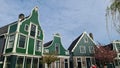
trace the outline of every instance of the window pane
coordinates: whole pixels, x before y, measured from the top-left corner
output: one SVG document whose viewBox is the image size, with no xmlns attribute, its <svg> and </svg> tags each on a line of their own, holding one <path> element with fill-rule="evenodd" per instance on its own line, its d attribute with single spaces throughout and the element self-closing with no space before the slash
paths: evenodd
<svg viewBox="0 0 120 68">
<path fill-rule="evenodd" d="M 4 68 L 9 68 L 10 64 L 10 56 L 9 56 L 7 57 L 6 58 L 6 67 Z"/>
<path fill-rule="evenodd" d="M 36 26 L 32 24 L 31 26 L 31 30 L 30 35 L 34 37 L 35 37 L 36 27 Z"/>
<path fill-rule="evenodd" d="M 15 36 L 14 35 L 10 35 L 9 38 L 9 44 L 7 48 L 12 48 L 14 44 L 14 38 Z"/>
<path fill-rule="evenodd" d="M 23 64 L 23 57 L 18 57 L 17 61 L 16 68 L 22 68 Z"/>
<path fill-rule="evenodd" d="M 37 58 L 33 58 L 33 68 L 37 68 L 38 64 L 38 59 Z"/>
<path fill-rule="evenodd" d="M 29 27 L 26 23 L 24 30 L 25 28 L 25 31 L 28 31 L 28 27 Z"/>
<path fill-rule="evenodd" d="M 80 53 L 85 53 L 86 51 L 85 46 L 80 46 Z"/>
<path fill-rule="evenodd" d="M 20 35 L 19 43 L 19 47 L 25 48 L 23 47 L 25 47 L 25 43 L 26 37 L 22 35 Z"/>
<path fill-rule="evenodd" d="M 41 51 L 41 41 L 37 40 L 36 43 L 36 50 Z"/>
<path fill-rule="evenodd" d="M 31 68 L 31 58 L 26 58 L 26 67 L 24 68 Z"/>
</svg>

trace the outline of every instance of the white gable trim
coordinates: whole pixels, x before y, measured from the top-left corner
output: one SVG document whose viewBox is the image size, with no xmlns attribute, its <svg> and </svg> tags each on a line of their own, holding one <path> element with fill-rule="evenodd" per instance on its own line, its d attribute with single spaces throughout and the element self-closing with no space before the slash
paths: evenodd
<svg viewBox="0 0 120 68">
<path fill-rule="evenodd" d="M 96 45 L 96 44 L 92 38 L 86 33 L 88 32 L 83 32 L 82 36 L 79 38 L 78 42 L 77 42 L 72 50 L 72 53 L 74 51 L 78 44 L 81 40 L 85 34 L 89 37 L 92 42 Z"/>
</svg>

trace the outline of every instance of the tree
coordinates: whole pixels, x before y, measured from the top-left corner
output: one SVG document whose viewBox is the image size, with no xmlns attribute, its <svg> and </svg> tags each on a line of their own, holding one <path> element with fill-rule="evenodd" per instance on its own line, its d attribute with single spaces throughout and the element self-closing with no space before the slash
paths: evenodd
<svg viewBox="0 0 120 68">
<path fill-rule="evenodd" d="M 42 62 L 47 64 L 47 68 L 50 68 L 50 65 L 51 63 L 56 61 L 60 59 L 58 58 L 56 53 L 48 53 L 50 54 L 46 53 L 42 58 Z"/>
<path fill-rule="evenodd" d="M 103 46 L 95 46 L 95 53 L 94 54 L 95 58 L 100 65 L 101 63 L 103 67 L 104 66 L 108 63 L 112 63 L 114 60 L 114 59 L 117 55 L 116 51 L 110 49 L 110 47 L 105 46 L 107 47 Z"/>
<path fill-rule="evenodd" d="M 112 4 L 108 5 L 106 15 L 106 19 L 107 23 L 106 21 L 107 25 L 108 30 L 109 29 L 108 26 L 111 22 L 111 26 L 112 24 L 114 28 L 115 26 L 116 31 L 120 34 L 120 0 L 109 0 L 112 2 L 110 3 Z M 109 22 L 109 23 L 108 24 L 108 22 Z"/>
</svg>

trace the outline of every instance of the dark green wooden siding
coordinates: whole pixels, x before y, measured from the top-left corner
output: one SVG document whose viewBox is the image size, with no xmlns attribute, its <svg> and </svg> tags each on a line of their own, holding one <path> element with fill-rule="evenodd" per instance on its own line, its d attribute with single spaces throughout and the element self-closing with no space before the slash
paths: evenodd
<svg viewBox="0 0 120 68">
<path fill-rule="evenodd" d="M 13 48 L 8 48 L 10 49 L 6 49 L 6 53 L 8 53 L 12 52 Z"/>
<path fill-rule="evenodd" d="M 29 38 L 29 42 L 28 49 L 28 54 L 33 54 L 34 50 L 34 39 L 30 38 Z"/>
<path fill-rule="evenodd" d="M 18 48 L 16 48 L 16 52 L 19 53 L 26 53 L 26 49 Z"/>
<path fill-rule="evenodd" d="M 17 23 L 10 26 L 9 34 L 10 33 L 12 33 L 16 31 L 17 27 Z"/>
</svg>

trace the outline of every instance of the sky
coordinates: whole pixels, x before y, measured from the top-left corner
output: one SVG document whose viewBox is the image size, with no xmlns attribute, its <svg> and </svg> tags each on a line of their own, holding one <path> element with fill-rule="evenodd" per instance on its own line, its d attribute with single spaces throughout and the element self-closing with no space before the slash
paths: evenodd
<svg viewBox="0 0 120 68">
<path fill-rule="evenodd" d="M 100 43 L 106 45 L 104 44 L 109 44 L 111 41 L 116 40 L 120 40 L 120 34 L 118 34 L 115 30 L 113 26 L 109 25 L 109 32 L 107 31 L 106 26 L 106 16 L 105 18 L 106 8 L 108 4 L 109 6 L 110 0 L 73 0 L 0 0 L 0 27 L 1 27 L 8 24 L 13 22 L 17 20 L 18 20 L 18 15 L 21 13 L 25 14 L 25 16 L 29 16 L 31 12 L 31 11 L 36 5 L 39 9 L 39 17 L 40 25 L 42 29 L 44 32 L 44 43 L 45 43 L 52 40 L 53 38 L 53 34 L 58 33 L 61 35 L 61 40 L 64 47 L 65 48 L 67 49 L 74 40 L 80 35 L 84 32 L 91 33 L 93 33 L 94 40 L 96 43 Z"/>
</svg>

